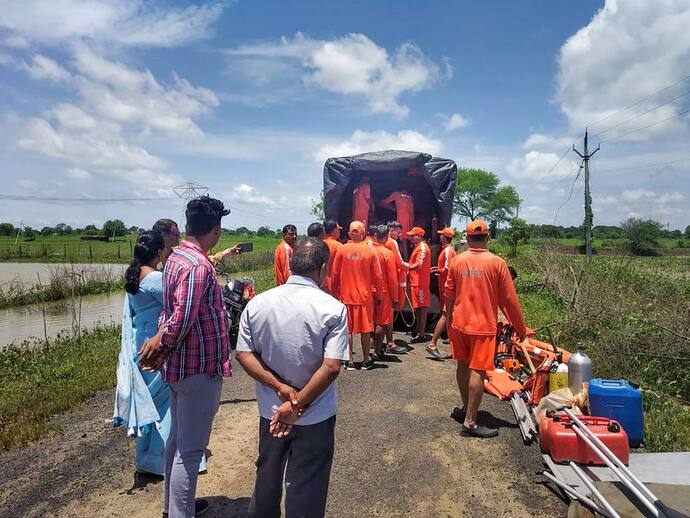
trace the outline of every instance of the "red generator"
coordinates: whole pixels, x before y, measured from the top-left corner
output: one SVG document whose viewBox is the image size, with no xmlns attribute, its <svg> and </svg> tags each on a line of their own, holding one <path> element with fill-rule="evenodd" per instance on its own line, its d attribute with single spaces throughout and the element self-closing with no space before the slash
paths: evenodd
<svg viewBox="0 0 690 518">
<path fill-rule="evenodd" d="M 590 447 L 573 430 L 573 424 L 568 416 L 561 414 L 553 414 L 542 419 L 540 423 L 540 445 L 542 452 L 548 453 L 556 463 L 566 464 L 571 461 L 584 465 L 606 465 Z M 578 416 L 581 422 L 609 448 L 617 458 L 627 465 L 629 461 L 629 446 L 627 434 L 617 421 L 606 418 L 587 416 Z"/>
</svg>

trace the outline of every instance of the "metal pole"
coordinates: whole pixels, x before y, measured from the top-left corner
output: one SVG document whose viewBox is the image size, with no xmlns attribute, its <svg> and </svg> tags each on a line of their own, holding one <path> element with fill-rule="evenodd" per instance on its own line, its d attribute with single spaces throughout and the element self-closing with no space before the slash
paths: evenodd
<svg viewBox="0 0 690 518">
<path fill-rule="evenodd" d="M 545 471 L 541 474 L 566 492 L 571 498 L 579 501 L 593 510 L 600 514 L 611 518 L 607 511 L 602 509 L 593 501 L 547 471 Z"/>
<path fill-rule="evenodd" d="M 569 465 L 581 479 L 593 495 L 606 509 L 613 518 L 620 518 L 620 516 L 615 510 L 608 502 L 594 485 L 590 478 L 586 474 L 578 465 L 571 461 Z"/>
<path fill-rule="evenodd" d="M 628 479 L 644 494 L 649 501 L 653 503 L 659 500 L 629 469 L 621 460 L 617 458 L 606 445 L 592 432 L 588 429 L 570 409 L 564 408 L 566 415 L 568 415 L 573 422 L 578 425 L 582 432 L 584 432 L 601 451 L 606 454 L 619 470 L 623 472 Z"/>
<path fill-rule="evenodd" d="M 591 203 L 590 184 L 588 146 L 588 132 L 586 129 L 584 139 L 584 153 L 585 157 L 584 162 L 585 180 L 585 236 L 586 254 L 587 262 L 591 262 L 592 258 L 592 222 Z"/>
</svg>

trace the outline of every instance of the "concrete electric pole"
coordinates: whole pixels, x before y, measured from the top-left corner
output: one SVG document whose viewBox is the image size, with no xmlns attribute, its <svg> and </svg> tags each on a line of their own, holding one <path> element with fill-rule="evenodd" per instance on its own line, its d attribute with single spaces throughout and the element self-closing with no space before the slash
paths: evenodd
<svg viewBox="0 0 690 518">
<path fill-rule="evenodd" d="M 590 177 L 589 172 L 589 159 L 600 149 L 600 145 L 591 153 L 589 153 L 588 146 L 588 131 L 586 128 L 584 136 L 584 152 L 580 153 L 573 144 L 573 150 L 583 159 L 585 175 L 585 217 L 584 221 L 585 231 L 585 242 L 587 262 L 591 262 L 592 258 L 592 229 L 593 221 L 591 205 Z"/>
</svg>

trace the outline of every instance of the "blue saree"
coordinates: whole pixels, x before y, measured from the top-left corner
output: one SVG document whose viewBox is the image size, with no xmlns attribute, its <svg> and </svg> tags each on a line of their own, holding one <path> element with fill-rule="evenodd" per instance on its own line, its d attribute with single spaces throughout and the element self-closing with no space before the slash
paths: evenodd
<svg viewBox="0 0 690 518">
<path fill-rule="evenodd" d="M 137 355 L 146 340 L 158 331 L 158 319 L 163 307 L 162 272 L 152 272 L 143 278 L 136 295 L 126 294 L 123 309 L 121 349 L 118 362 L 116 395 L 113 426 L 125 426 L 129 435 L 136 439 L 135 463 L 137 471 L 164 476 L 164 456 L 165 446 L 170 430 L 170 390 L 161 377 L 160 372 L 147 372 L 139 368 Z M 206 471 L 206 460 L 204 455 L 200 467 L 200 471 Z"/>
</svg>

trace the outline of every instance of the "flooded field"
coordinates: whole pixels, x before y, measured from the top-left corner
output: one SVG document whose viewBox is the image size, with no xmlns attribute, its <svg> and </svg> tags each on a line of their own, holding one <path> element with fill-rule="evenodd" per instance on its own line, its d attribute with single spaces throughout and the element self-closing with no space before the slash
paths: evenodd
<svg viewBox="0 0 690 518">
<path fill-rule="evenodd" d="M 50 340 L 60 334 L 71 334 L 81 323 L 81 329 L 88 329 L 100 324 L 121 323 L 124 292 L 115 292 L 110 294 L 89 295 L 78 298 L 45 304 L 45 321 L 43 304 L 36 304 L 0 310 L 0 348 L 13 343 L 17 344 L 27 340 L 44 340 L 46 334 Z"/>
<path fill-rule="evenodd" d="M 61 269 L 75 268 L 81 271 L 88 272 L 106 272 L 112 275 L 123 274 L 128 265 L 124 264 L 77 264 L 77 265 L 57 263 L 0 263 L 0 283 L 15 282 L 20 282 L 30 284 L 37 283 L 39 276 L 44 283 L 49 279 L 53 273 Z"/>
</svg>

